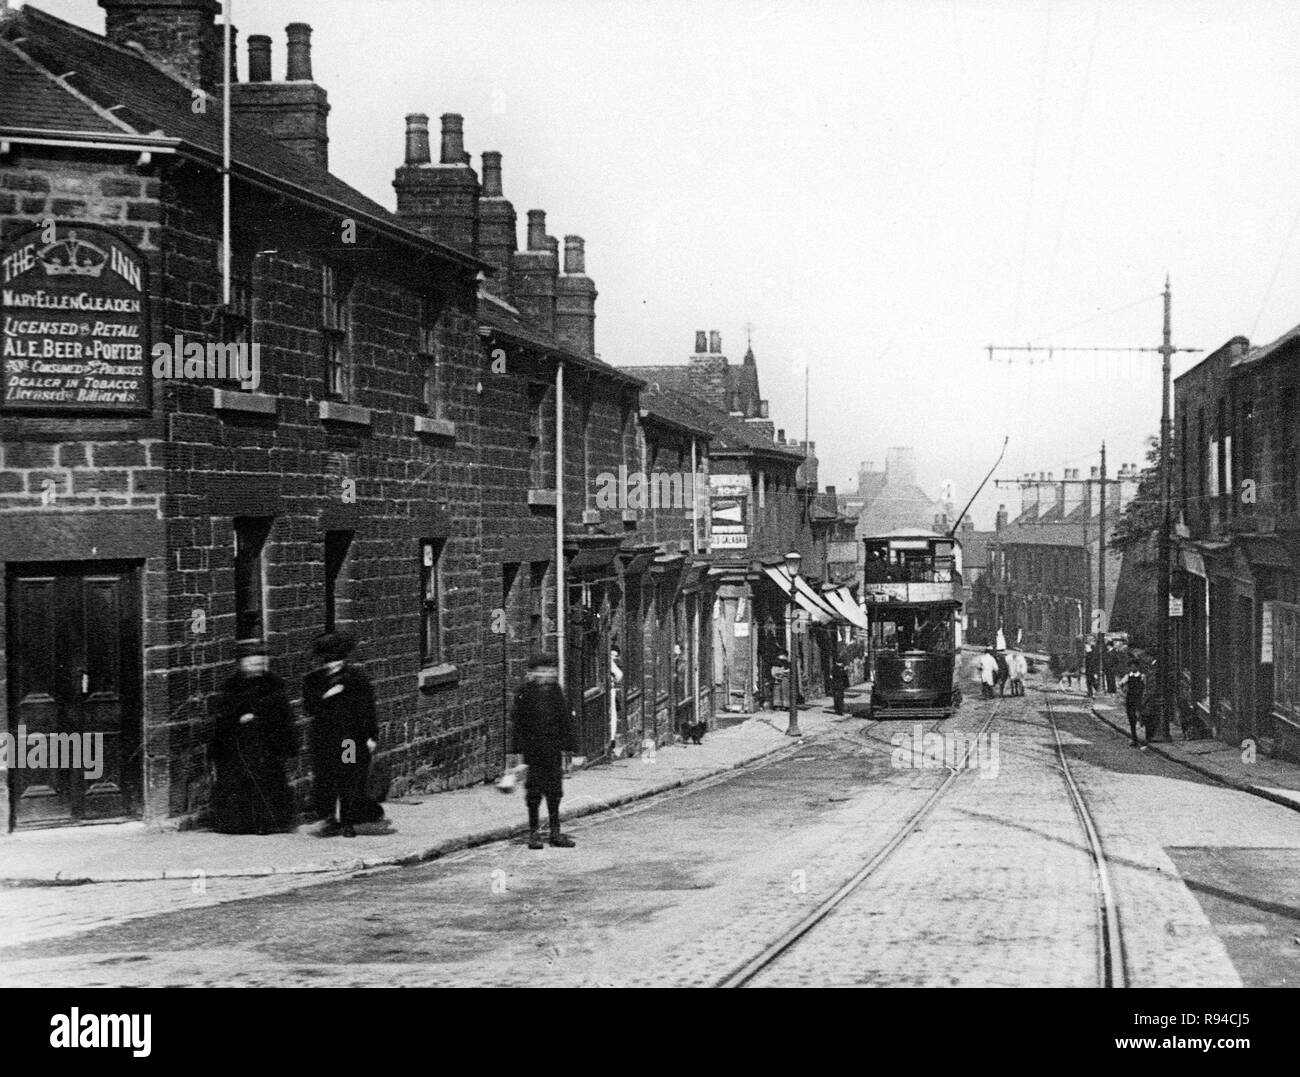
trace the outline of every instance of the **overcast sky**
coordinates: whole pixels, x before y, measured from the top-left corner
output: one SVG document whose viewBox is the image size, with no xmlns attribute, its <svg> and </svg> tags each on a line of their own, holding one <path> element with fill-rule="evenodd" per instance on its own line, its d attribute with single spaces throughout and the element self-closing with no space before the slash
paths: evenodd
<svg viewBox="0 0 1300 1077">
<path fill-rule="evenodd" d="M 463 113 L 467 149 L 502 151 L 505 189 L 519 213 L 545 208 L 551 235 L 583 234 L 598 298 L 597 351 L 612 364 L 684 362 L 697 329 L 720 329 L 726 354 L 739 362 L 750 322 L 762 389 L 777 425 L 803 437 L 803 361 L 811 367 L 811 422 L 824 482 L 846 487 L 862 459 L 881 461 L 889 445 L 915 445 L 922 482 L 937 496 L 946 481 L 963 503 L 1010 436 L 1003 474 L 1092 466 L 1104 438 L 1111 466 L 1140 459 L 1143 437 L 1159 428 L 1158 356 L 1068 353 L 1034 365 L 989 363 L 986 344 L 1158 346 L 1164 276 L 1172 274 L 1174 343 L 1211 350 L 1239 332 L 1262 344 L 1300 321 L 1300 6 L 1292 0 L 1000 0 L 781 0 L 234 0 L 243 75 L 248 34 L 272 35 L 274 77 L 283 78 L 285 24 L 312 23 L 315 78 L 329 91 L 332 170 L 390 208 L 406 112 Z M 102 12 L 92 0 L 43 0 L 35 6 L 102 32 Z M 1018 504 L 1014 491 L 987 491 L 975 507 L 976 523 L 990 527 L 997 500 Z"/>
</svg>

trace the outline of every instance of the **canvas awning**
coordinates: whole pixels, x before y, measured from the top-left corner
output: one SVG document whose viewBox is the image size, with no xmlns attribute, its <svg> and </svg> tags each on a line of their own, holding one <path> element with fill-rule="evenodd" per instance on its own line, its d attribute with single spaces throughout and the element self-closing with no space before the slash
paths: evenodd
<svg viewBox="0 0 1300 1077">
<path fill-rule="evenodd" d="M 801 579 L 795 578 L 804 587 L 792 590 L 790 577 L 780 568 L 772 566 L 763 566 L 764 572 L 788 598 L 793 597 L 794 601 L 809 613 L 815 623 L 824 624 L 839 618 L 837 614 L 833 613 L 829 607 L 820 601 Z"/>
<path fill-rule="evenodd" d="M 845 620 L 850 624 L 861 629 L 870 629 L 870 623 L 865 613 L 859 606 L 851 591 L 848 587 L 842 586 L 829 590 L 823 591 L 820 597 L 836 611 Z"/>
</svg>

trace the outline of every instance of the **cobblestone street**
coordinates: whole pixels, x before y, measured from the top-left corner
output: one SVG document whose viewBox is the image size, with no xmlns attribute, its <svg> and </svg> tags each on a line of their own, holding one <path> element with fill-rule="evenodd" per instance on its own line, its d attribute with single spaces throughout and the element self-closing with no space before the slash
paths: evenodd
<svg viewBox="0 0 1300 1077">
<path fill-rule="evenodd" d="M 846 718 L 805 739 L 795 752 L 571 824 L 579 847 L 530 852 L 517 839 L 463 851 L 421 866 L 383 868 L 353 876 L 210 880 L 203 895 L 184 881 L 17 889 L 0 893 L 7 920 L 23 922 L 29 941 L 0 951 L 0 981 L 7 985 L 523 984 L 543 981 L 573 985 L 704 985 L 717 983 L 830 895 L 894 836 L 950 773 L 911 745 L 916 723 Z M 1126 973 L 1132 986 L 1294 985 L 1300 977 L 1300 946 L 1296 946 L 1300 821 L 1293 810 L 1210 782 L 1149 751 L 1137 751 L 1090 714 L 1079 694 L 1032 691 L 1024 698 L 968 702 L 955 718 L 923 728 L 970 739 L 992 718 L 971 761 L 916 829 L 849 898 L 757 976 L 753 985 L 1090 986 L 1097 983 L 1097 908 L 1092 865 L 1062 777 L 1048 714 L 1049 702 L 1071 767 L 1097 825 L 1117 894 Z"/>
</svg>

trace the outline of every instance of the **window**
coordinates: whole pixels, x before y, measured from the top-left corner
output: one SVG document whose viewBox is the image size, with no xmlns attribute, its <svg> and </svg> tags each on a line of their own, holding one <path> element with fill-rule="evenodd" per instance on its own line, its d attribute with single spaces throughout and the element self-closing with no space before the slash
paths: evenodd
<svg viewBox="0 0 1300 1077">
<path fill-rule="evenodd" d="M 338 585 L 341 578 L 352 538 L 352 531 L 326 531 L 324 545 L 325 595 L 324 622 L 324 631 L 332 632 L 336 631 L 338 592 Z"/>
<path fill-rule="evenodd" d="M 1300 453 L 1300 390 L 1290 386 L 1283 394 L 1281 405 L 1280 453 L 1278 458 L 1280 482 L 1277 488 L 1283 511 L 1294 512 L 1297 504 L 1297 458 Z"/>
<path fill-rule="evenodd" d="M 530 581 L 530 616 L 529 639 L 532 653 L 539 654 L 546 650 L 545 583 L 549 562 L 531 562 Z"/>
<path fill-rule="evenodd" d="M 1238 443 L 1239 447 L 1239 480 L 1255 479 L 1257 485 L 1254 436 L 1254 409 L 1252 400 L 1243 400 L 1240 406 Z M 1233 497 L 1234 508 L 1242 504 L 1239 497 Z M 1242 505 L 1244 511 L 1250 511 L 1250 507 Z"/>
<path fill-rule="evenodd" d="M 264 607 L 265 579 L 265 545 L 270 526 L 270 520 L 253 517 L 236 517 L 234 521 L 235 615 L 236 639 L 265 639 L 266 628 Z"/>
<path fill-rule="evenodd" d="M 224 308 L 221 313 L 221 338 L 223 343 L 251 344 L 252 301 L 251 296 L 251 267 L 246 265 L 241 267 L 232 265 L 230 300 L 229 306 Z"/>
<path fill-rule="evenodd" d="M 322 330 L 324 341 L 324 372 L 325 394 L 329 399 L 348 400 L 352 388 L 351 335 L 352 323 L 352 279 L 349 273 L 327 264 L 322 269 Z"/>
<path fill-rule="evenodd" d="M 529 429 L 530 489 L 548 489 L 547 482 L 546 455 L 544 439 L 545 428 L 544 407 L 547 394 L 547 386 L 543 383 L 529 382 Z"/>
<path fill-rule="evenodd" d="M 428 667 L 443 664 L 443 637 L 441 619 L 441 607 L 442 595 L 440 561 L 444 540 L 423 540 L 420 545 L 421 628 L 420 639 L 421 666 Z"/>
<path fill-rule="evenodd" d="M 418 345 L 422 368 L 422 401 L 425 414 L 443 419 L 442 374 L 442 347 L 437 328 L 440 311 L 440 301 L 434 296 L 425 296 L 421 299 L 420 322 L 418 333 Z"/>
</svg>

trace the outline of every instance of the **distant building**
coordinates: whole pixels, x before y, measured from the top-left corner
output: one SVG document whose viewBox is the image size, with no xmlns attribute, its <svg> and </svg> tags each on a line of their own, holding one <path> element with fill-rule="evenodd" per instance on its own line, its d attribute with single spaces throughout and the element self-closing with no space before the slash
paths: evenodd
<svg viewBox="0 0 1300 1077">
<path fill-rule="evenodd" d="M 857 516 L 856 538 L 891 533 L 906 528 L 932 529 L 939 523 L 946 525 L 953 515 L 952 505 L 933 498 L 918 485 L 916 475 L 915 451 L 908 446 L 888 449 L 884 470 L 876 470 L 874 463 L 864 462 L 859 471 L 856 491 L 841 498 L 841 511 Z"/>
</svg>

